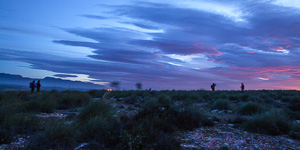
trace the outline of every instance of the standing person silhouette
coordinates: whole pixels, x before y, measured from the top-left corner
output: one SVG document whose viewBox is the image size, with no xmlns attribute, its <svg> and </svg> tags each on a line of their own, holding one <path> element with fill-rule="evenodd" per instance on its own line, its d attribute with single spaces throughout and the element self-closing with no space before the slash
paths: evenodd
<svg viewBox="0 0 300 150">
<path fill-rule="evenodd" d="M 211 86 L 212 91 L 215 91 L 215 88 L 216 84 L 214 82 Z"/>
<path fill-rule="evenodd" d="M 35 86 L 36 88 L 35 80 L 34 80 L 30 83 L 31 93 L 35 92 L 34 91 Z"/>
<path fill-rule="evenodd" d="M 241 83 L 241 88 L 242 94 L 244 91 L 244 87 L 245 89 L 244 84 L 245 83 Z"/>
<path fill-rule="evenodd" d="M 37 88 L 37 92 L 41 92 L 40 91 L 41 84 L 39 79 L 36 86 Z"/>
</svg>

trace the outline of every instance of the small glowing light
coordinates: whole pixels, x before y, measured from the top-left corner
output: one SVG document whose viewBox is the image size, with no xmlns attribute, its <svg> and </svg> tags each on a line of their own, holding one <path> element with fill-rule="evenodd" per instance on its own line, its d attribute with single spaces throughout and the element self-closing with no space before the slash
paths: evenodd
<svg viewBox="0 0 300 150">
<path fill-rule="evenodd" d="M 107 91 L 112 91 L 112 89 L 107 89 Z"/>
</svg>

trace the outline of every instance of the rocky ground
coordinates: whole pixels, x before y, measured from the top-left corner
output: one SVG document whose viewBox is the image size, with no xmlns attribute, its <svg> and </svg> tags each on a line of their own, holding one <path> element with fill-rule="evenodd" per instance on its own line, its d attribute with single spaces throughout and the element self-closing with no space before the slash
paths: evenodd
<svg viewBox="0 0 300 150">
<path fill-rule="evenodd" d="M 247 149 L 254 150 L 258 149 L 262 150 L 277 149 L 283 150 L 287 149 L 300 150 L 300 141 L 292 139 L 288 135 L 273 136 L 248 132 L 244 130 L 240 127 L 235 124 L 231 124 L 230 121 L 239 116 L 238 116 L 230 111 L 223 111 L 213 110 L 208 112 L 214 121 L 215 126 L 211 127 L 202 127 L 191 131 L 178 133 L 181 140 L 181 148 L 185 150 L 196 150 L 205 149 L 209 150 L 220 149 Z M 0 150 L 5 149 L 25 149 L 27 143 L 30 137 L 31 136 L 25 135 L 20 135 L 15 137 L 13 142 L 9 144 L 4 144 L 0 145 Z M 116 101 L 113 106 L 117 108 L 117 114 L 135 115 L 140 107 L 138 105 L 130 104 L 125 104 L 121 102 Z M 36 116 L 46 119 L 53 118 L 63 118 L 70 117 L 78 115 L 78 111 L 74 110 L 60 110 L 50 114 L 44 113 L 36 114 Z M 88 143 L 84 143 L 75 148 L 76 150 L 83 149 Z"/>
<path fill-rule="evenodd" d="M 205 149 L 209 150 L 222 149 L 234 149 L 232 150 L 244 149 L 257 150 L 255 149 L 264 150 L 268 150 L 272 149 L 281 150 L 300 150 L 300 141 L 292 139 L 288 135 L 273 136 L 248 132 L 233 124 L 228 123 L 229 120 L 236 116 L 228 112 L 212 110 L 212 114 L 218 117 L 214 127 L 202 127 L 192 131 L 182 133 L 181 139 L 182 143 L 181 145 L 184 150 L 196 150 Z"/>
</svg>

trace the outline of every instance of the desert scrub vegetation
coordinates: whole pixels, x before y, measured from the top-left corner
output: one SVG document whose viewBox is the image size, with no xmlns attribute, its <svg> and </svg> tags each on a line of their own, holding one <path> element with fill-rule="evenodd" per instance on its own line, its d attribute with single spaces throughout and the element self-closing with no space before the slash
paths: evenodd
<svg viewBox="0 0 300 150">
<path fill-rule="evenodd" d="M 214 103 L 213 102 L 212 109 L 225 110 L 230 110 L 231 108 L 229 104 L 230 104 L 230 101 L 229 100 L 221 99 L 220 100 L 216 100 Z"/>
<path fill-rule="evenodd" d="M 244 115 L 252 115 L 261 113 L 265 110 L 264 106 L 260 105 L 262 104 L 251 102 L 247 102 L 243 104 L 238 108 L 238 112 L 237 113 Z"/>
<path fill-rule="evenodd" d="M 289 132 L 290 130 L 291 121 L 290 120 L 286 114 L 281 110 L 274 109 L 267 112 L 260 114 L 258 114 L 254 116 L 248 120 L 244 122 L 244 127 L 245 129 L 253 132 L 269 134 L 270 135 L 276 135 L 285 134 Z"/>
<path fill-rule="evenodd" d="M 32 94 L 26 91 L 14 92 L 0 92 L 0 136 L 2 143 L 10 143 L 15 135 L 22 134 L 30 136 L 28 149 L 73 149 L 83 143 L 87 143 L 86 149 L 176 149 L 180 148 L 180 142 L 177 137 L 179 131 L 193 130 L 202 126 L 214 126 L 212 115 L 212 109 L 225 110 L 232 110 L 225 115 L 235 115 L 228 122 L 248 131 L 272 135 L 286 134 L 295 139 L 299 139 L 299 117 L 299 91 L 246 91 L 242 93 L 239 91 L 216 91 L 214 92 L 201 90 L 187 91 L 180 90 L 148 91 L 144 90 L 116 91 L 108 92 L 104 90 L 94 90 L 85 92 L 75 91 L 54 91 L 44 91 Z M 57 113 L 60 112 L 69 112 L 73 117 L 57 118 L 43 118 L 37 117 L 38 114 L 45 113 Z"/>
<path fill-rule="evenodd" d="M 81 110 L 78 117 L 79 121 L 83 122 L 89 120 L 96 118 L 103 119 L 111 119 L 115 113 L 115 111 L 111 104 L 106 100 L 101 100 L 99 101 L 92 101 L 85 107 Z"/>
<path fill-rule="evenodd" d="M 90 101 L 91 97 L 88 93 L 84 92 L 76 91 L 64 91 L 59 93 L 58 106 L 59 109 L 67 109 L 71 108 L 78 107 L 82 106 L 86 104 Z"/>
</svg>

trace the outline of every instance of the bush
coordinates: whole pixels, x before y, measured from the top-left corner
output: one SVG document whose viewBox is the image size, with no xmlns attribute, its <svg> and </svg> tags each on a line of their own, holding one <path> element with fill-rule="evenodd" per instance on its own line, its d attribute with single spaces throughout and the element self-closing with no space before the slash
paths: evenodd
<svg viewBox="0 0 300 150">
<path fill-rule="evenodd" d="M 93 98 L 102 98 L 103 96 L 106 92 L 106 90 L 92 90 L 88 91 L 88 94 Z"/>
<path fill-rule="evenodd" d="M 12 114 L 10 115 L 9 115 L 4 118 L 2 118 L 3 120 L 1 124 L 2 128 L 7 129 L 13 133 L 22 134 L 26 134 L 39 130 L 41 121 L 39 118 L 30 114 Z"/>
<path fill-rule="evenodd" d="M 125 125 L 125 129 L 122 135 L 122 145 L 121 143 L 118 148 L 121 149 L 177 149 L 180 145 L 179 141 L 173 137 L 174 133 L 179 130 L 191 130 L 200 126 L 206 126 L 213 125 L 213 122 L 206 117 L 199 109 L 195 108 L 180 108 L 172 106 L 167 109 L 161 108 L 157 103 L 156 98 L 148 101 L 148 105 L 138 112 L 138 114 L 132 119 L 125 119 L 124 123 Z"/>
<path fill-rule="evenodd" d="M 26 107 L 26 112 L 40 112 L 51 113 L 55 111 L 57 102 L 57 96 L 53 94 L 47 92 L 39 95 L 34 95 L 30 100 L 25 102 L 24 105 L 25 109 Z"/>
<path fill-rule="evenodd" d="M 290 122 L 287 116 L 282 112 L 278 110 L 272 110 L 272 111 L 257 115 L 245 122 L 244 123 L 243 125 L 245 129 L 254 132 L 263 133 L 271 135 L 275 135 L 284 134 L 288 132 L 290 128 Z"/>
<path fill-rule="evenodd" d="M 74 148 L 77 143 L 77 139 L 79 134 L 77 125 L 75 124 L 65 122 L 62 120 L 55 120 L 46 125 L 45 132 L 38 133 L 33 136 L 30 140 L 27 148 L 30 149 L 70 149 Z"/>
<path fill-rule="evenodd" d="M 104 120 L 101 118 L 96 118 L 92 119 L 80 124 L 81 125 L 80 129 L 81 133 L 80 136 L 80 140 L 84 142 L 91 141 L 95 140 L 95 141 L 101 145 L 105 145 L 107 147 L 115 147 L 120 141 L 120 136 L 122 127 L 119 121 L 115 119 L 111 120 Z"/>
<path fill-rule="evenodd" d="M 76 91 L 65 91 L 60 93 L 61 96 L 58 100 L 58 104 L 59 102 L 60 109 L 64 109 L 78 107 L 86 105 L 90 100 L 91 97 L 90 96 L 88 93 Z"/>
<path fill-rule="evenodd" d="M 78 120 L 82 122 L 96 118 L 107 119 L 111 119 L 115 113 L 113 108 L 111 104 L 109 104 L 109 102 L 104 100 L 100 100 L 98 101 L 93 101 L 91 102 L 85 107 L 81 110 L 78 117 L 80 119 Z"/>
<path fill-rule="evenodd" d="M 246 103 L 239 107 L 238 112 L 239 114 L 246 115 L 250 115 L 262 113 L 264 111 L 264 107 L 257 103 L 249 102 Z"/>
<path fill-rule="evenodd" d="M 289 108 L 293 111 L 300 111 L 300 96 L 297 96 L 293 97 L 290 101 Z"/>
<path fill-rule="evenodd" d="M 212 109 L 225 110 L 230 110 L 229 102 L 230 103 L 228 100 L 218 100 L 216 101 L 215 101 L 212 107 Z"/>
<path fill-rule="evenodd" d="M 191 130 L 200 126 L 212 126 L 214 125 L 212 120 L 208 119 L 208 116 L 204 114 L 204 112 L 199 109 L 195 107 L 187 107 L 189 108 L 185 108 L 184 111 L 180 111 L 176 117 L 177 119 L 177 125 L 179 129 Z"/>
<path fill-rule="evenodd" d="M 169 108 L 172 103 L 172 102 L 171 98 L 167 95 L 159 95 L 157 99 L 158 102 L 160 106 L 167 108 Z"/>
<path fill-rule="evenodd" d="M 295 123 L 294 121 L 291 125 L 291 130 L 289 134 L 290 136 L 291 137 L 297 140 L 300 140 L 300 123 L 295 121 Z"/>
</svg>

